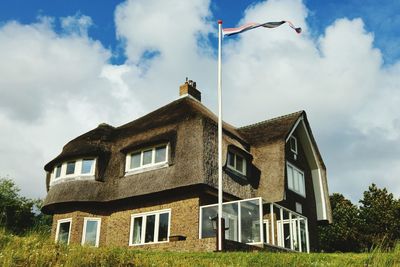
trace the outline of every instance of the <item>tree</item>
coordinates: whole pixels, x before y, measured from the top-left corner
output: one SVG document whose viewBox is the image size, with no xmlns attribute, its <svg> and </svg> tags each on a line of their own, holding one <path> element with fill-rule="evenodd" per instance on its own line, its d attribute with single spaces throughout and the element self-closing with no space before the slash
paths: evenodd
<svg viewBox="0 0 400 267">
<path fill-rule="evenodd" d="M 43 215 L 40 211 L 41 200 L 34 200 L 19 196 L 20 190 L 11 179 L 5 178 L 0 178 L 0 227 L 3 227 L 8 230 L 17 234 L 21 234 L 30 229 L 40 226 L 49 225 L 51 224 L 49 216 Z M 33 212 L 36 207 L 37 212 Z"/>
<path fill-rule="evenodd" d="M 360 209 L 360 215 L 361 225 L 360 229 L 364 235 L 363 246 L 368 249 L 375 246 L 393 247 L 396 241 L 400 239 L 400 201 L 395 199 L 392 194 L 387 192 L 386 188 L 380 189 L 374 184 L 372 184 L 367 191 L 364 192 L 363 197 L 360 201 L 361 204 Z"/>
<path fill-rule="evenodd" d="M 358 208 L 341 194 L 335 193 L 330 196 L 330 200 L 333 214 L 333 223 L 329 225 L 319 227 L 319 238 L 320 246 L 323 251 L 330 252 L 341 251 L 343 252 L 356 251 L 360 250 L 359 238 L 360 234 L 359 230 L 360 222 L 358 214 L 359 212 Z"/>
</svg>

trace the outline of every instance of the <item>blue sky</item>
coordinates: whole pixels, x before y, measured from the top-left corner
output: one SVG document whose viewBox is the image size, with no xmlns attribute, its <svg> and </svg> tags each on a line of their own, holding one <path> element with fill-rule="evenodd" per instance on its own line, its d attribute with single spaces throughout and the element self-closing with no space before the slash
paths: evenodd
<svg viewBox="0 0 400 267">
<path fill-rule="evenodd" d="M 284 26 L 271 30 L 259 29 L 224 40 L 223 53 L 224 119 L 237 127 L 300 110 L 306 110 L 318 144 L 328 170 L 330 192 L 340 192 L 356 202 L 372 182 L 400 196 L 398 177 L 400 170 L 400 59 L 400 1 L 347 0 L 339 1 L 293 0 L 245 1 L 182 0 L 66 1 L 45 0 L 41 1 L 3 0 L 0 4 L 0 124 L 0 177 L 9 176 L 20 186 L 24 195 L 31 197 L 45 197 L 43 166 L 60 152 L 66 142 L 104 122 L 117 126 L 135 119 L 177 98 L 177 89 L 187 76 L 195 81 L 202 92 L 203 104 L 216 112 L 216 20 L 223 19 L 225 28 L 235 26 L 244 21 L 265 22 L 271 20 L 290 20 L 305 30 L 300 36 Z"/>
<path fill-rule="evenodd" d="M 400 57 L 400 17 L 400 1 L 392 0 L 338 0 L 334 1 L 306 0 L 305 3 L 310 12 L 307 20 L 315 37 L 320 35 L 328 25 L 332 24 L 336 19 L 344 17 L 351 19 L 359 17 L 363 19 L 366 30 L 374 32 L 376 47 L 380 48 L 383 53 L 385 64 L 390 64 Z M 30 1 L 18 0 L 3 0 L 0 4 L 0 22 L 11 20 L 16 20 L 22 23 L 31 23 L 37 20 L 37 16 L 47 16 L 56 18 L 74 15 L 78 12 L 92 18 L 94 24 L 89 31 L 90 36 L 102 42 L 104 46 L 111 47 L 115 54 L 111 61 L 116 64 L 124 63 L 125 58 L 121 46 L 116 37 L 114 18 L 115 7 L 123 0 L 97 1 L 95 5 L 89 0 L 56 1 L 50 0 L 34 0 Z M 231 27 L 237 25 L 247 7 L 263 1 L 240 0 L 233 2 L 229 0 L 220 0 L 211 2 L 212 19 L 216 20 L 220 18 L 224 20 L 224 25 Z M 211 41 L 215 48 L 217 41 L 210 35 Z M 59 24 L 55 23 L 56 28 L 60 29 Z"/>
</svg>

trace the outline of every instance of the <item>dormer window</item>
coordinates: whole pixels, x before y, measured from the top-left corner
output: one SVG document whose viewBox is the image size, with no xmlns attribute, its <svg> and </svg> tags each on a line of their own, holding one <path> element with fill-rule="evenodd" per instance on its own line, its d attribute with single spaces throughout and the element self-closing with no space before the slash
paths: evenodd
<svg viewBox="0 0 400 267">
<path fill-rule="evenodd" d="M 82 160 L 82 164 L 81 173 L 84 174 L 89 174 L 94 172 L 94 164 L 95 160 L 93 159 L 84 159 Z"/>
<path fill-rule="evenodd" d="M 246 174 L 247 163 L 244 157 L 234 152 L 229 151 L 228 153 L 227 166 L 230 169 L 243 175 L 247 175 Z"/>
<path fill-rule="evenodd" d="M 290 146 L 290 150 L 297 155 L 298 151 L 297 146 L 297 138 L 293 136 L 291 136 L 289 140 Z"/>
<path fill-rule="evenodd" d="M 61 164 L 57 166 L 55 170 L 55 178 L 59 178 L 61 175 L 61 171 L 62 165 Z"/>
<path fill-rule="evenodd" d="M 138 150 L 128 154 L 126 162 L 126 172 L 141 170 L 149 168 L 151 169 L 161 167 L 167 166 L 168 162 L 168 144 L 159 145 Z"/>
<path fill-rule="evenodd" d="M 66 175 L 70 175 L 75 173 L 75 164 L 76 162 L 74 161 L 69 162 L 67 164 L 66 171 Z"/>
<path fill-rule="evenodd" d="M 84 158 L 82 159 L 78 159 L 71 161 L 64 162 L 60 164 L 55 166 L 51 175 L 51 185 L 65 179 L 71 180 L 72 179 L 94 179 L 95 173 L 95 166 L 96 158 Z"/>
</svg>

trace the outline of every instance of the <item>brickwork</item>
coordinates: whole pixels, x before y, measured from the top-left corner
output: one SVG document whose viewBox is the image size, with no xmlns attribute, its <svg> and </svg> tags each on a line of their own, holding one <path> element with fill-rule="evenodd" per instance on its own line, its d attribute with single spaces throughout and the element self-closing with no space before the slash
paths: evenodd
<svg viewBox="0 0 400 267">
<path fill-rule="evenodd" d="M 131 215 L 136 214 L 167 209 L 171 210 L 170 236 L 175 236 L 177 235 L 186 237 L 187 240 L 156 244 L 132 246 L 135 249 L 147 249 L 154 248 L 162 250 L 197 251 L 212 251 L 215 246 L 215 241 L 199 240 L 199 210 L 200 202 L 198 196 L 192 196 L 187 198 L 182 198 L 176 197 L 168 199 L 158 199 L 146 204 L 137 201 L 127 206 L 122 206 L 119 211 L 111 210 L 107 211 L 94 209 L 91 212 L 79 210 L 60 214 L 55 214 L 53 218 L 52 237 L 55 238 L 57 225 L 57 221 L 61 219 L 72 218 L 71 232 L 70 237 L 70 244 L 80 244 L 82 240 L 84 218 L 87 217 L 101 218 L 100 237 L 99 246 L 129 246 L 129 239 L 131 220 Z"/>
</svg>

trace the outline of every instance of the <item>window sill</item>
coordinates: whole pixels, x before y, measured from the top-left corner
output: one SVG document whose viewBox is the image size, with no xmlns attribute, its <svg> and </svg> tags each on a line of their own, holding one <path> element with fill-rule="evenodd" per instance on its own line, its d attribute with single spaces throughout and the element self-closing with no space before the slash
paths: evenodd
<svg viewBox="0 0 400 267">
<path fill-rule="evenodd" d="M 55 179 L 50 182 L 50 187 L 60 183 L 74 181 L 91 180 L 95 180 L 95 176 L 93 175 L 80 175 L 76 176 L 69 176 L 58 178 Z"/>
<path fill-rule="evenodd" d="M 169 240 L 167 241 L 151 242 L 147 243 L 133 244 L 129 244 L 129 246 L 139 246 L 150 245 L 159 244 L 168 243 L 169 241 Z"/>
<path fill-rule="evenodd" d="M 156 170 L 164 168 L 169 167 L 168 161 L 163 163 L 157 164 L 149 166 L 138 168 L 137 169 L 129 170 L 125 172 L 125 176 L 128 176 L 145 172 Z"/>
</svg>

